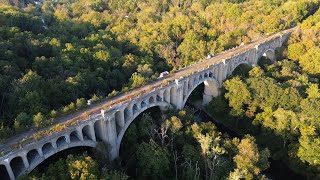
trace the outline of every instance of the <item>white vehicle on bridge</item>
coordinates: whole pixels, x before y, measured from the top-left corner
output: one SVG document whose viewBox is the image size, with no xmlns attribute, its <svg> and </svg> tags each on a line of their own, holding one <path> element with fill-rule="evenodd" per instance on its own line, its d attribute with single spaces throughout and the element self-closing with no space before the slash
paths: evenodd
<svg viewBox="0 0 320 180">
<path fill-rule="evenodd" d="M 168 75 L 170 73 L 167 71 L 165 71 L 161 73 L 160 74 L 157 79 L 163 78 L 164 77 Z"/>
</svg>

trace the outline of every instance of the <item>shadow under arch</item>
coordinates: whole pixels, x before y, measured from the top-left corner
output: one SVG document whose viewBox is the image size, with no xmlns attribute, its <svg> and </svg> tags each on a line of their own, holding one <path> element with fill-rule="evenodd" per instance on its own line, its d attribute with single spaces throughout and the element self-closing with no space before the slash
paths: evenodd
<svg viewBox="0 0 320 180">
<path fill-rule="evenodd" d="M 140 114 L 149 109 L 157 106 L 161 109 L 165 109 L 169 108 L 170 109 L 174 107 L 170 104 L 166 102 L 162 101 L 163 102 L 157 102 L 150 104 L 146 107 L 140 109 L 138 113 L 134 114 L 125 124 L 118 136 L 117 141 L 117 153 L 119 156 L 120 150 L 120 146 L 125 133 L 126 132 L 128 128 L 131 124 Z"/>
<path fill-rule="evenodd" d="M 233 74 L 234 71 L 240 66 L 244 65 L 251 68 L 252 66 L 252 64 L 245 60 L 246 61 L 242 61 L 233 66 L 232 67 L 228 72 L 227 75 L 227 77 Z"/>
<path fill-rule="evenodd" d="M 193 86 L 188 92 L 188 93 L 185 97 L 183 101 L 183 107 L 185 107 L 187 101 L 192 93 L 200 84 L 204 83 L 205 85 L 204 89 L 204 93 L 209 94 L 207 95 L 218 96 L 219 94 L 219 88 L 221 87 L 220 84 L 216 78 L 210 77 L 206 77 L 208 78 L 204 78 L 196 82 Z"/>
<path fill-rule="evenodd" d="M 42 163 L 44 162 L 53 156 L 66 150 L 68 150 L 72 148 L 83 147 L 89 148 L 93 148 L 96 146 L 97 142 L 89 140 L 86 140 L 82 141 L 74 142 L 56 149 L 52 150 L 54 151 L 47 154 L 48 155 L 42 156 L 40 157 L 31 164 L 30 165 L 27 169 L 25 169 L 23 173 L 19 174 L 21 175 L 25 175 L 30 173 L 37 167 Z"/>
</svg>

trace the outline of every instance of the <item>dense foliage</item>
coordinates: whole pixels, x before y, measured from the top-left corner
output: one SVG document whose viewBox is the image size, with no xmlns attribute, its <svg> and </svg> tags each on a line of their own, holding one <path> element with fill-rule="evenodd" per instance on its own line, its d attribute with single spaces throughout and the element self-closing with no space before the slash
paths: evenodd
<svg viewBox="0 0 320 180">
<path fill-rule="evenodd" d="M 113 95 L 122 90 L 126 91 L 132 87 L 136 87 L 156 78 L 158 73 L 167 70 L 174 70 L 204 58 L 209 53 L 217 53 L 234 46 L 252 41 L 268 33 L 272 33 L 294 25 L 315 11 L 319 2 L 314 0 L 204 0 L 187 1 L 171 0 L 160 1 L 156 0 L 141 1 L 131 0 L 120 1 L 116 0 L 107 1 L 101 0 L 83 0 L 75 1 L 69 0 L 53 1 L 47 0 L 37 5 L 28 1 L 1 0 L 0 7 L 0 112 L 1 116 L 0 131 L 0 139 L 4 139 L 14 133 L 21 132 L 31 127 L 40 128 L 52 123 L 57 115 L 71 112 L 86 105 L 86 100 L 92 97 L 97 100 L 99 96 Z M 10 5 L 15 5 L 23 8 L 18 8 Z M 306 55 L 305 59 L 312 55 Z"/>
<path fill-rule="evenodd" d="M 160 72 L 167 70 L 172 72 L 206 57 L 209 53 L 213 54 L 298 24 L 299 28 L 291 37 L 283 54 L 284 59 L 272 65 L 266 58 L 260 61 L 261 67 L 255 67 L 248 72 L 233 76 L 224 83 L 223 95 L 216 98 L 209 104 L 208 110 L 217 116 L 221 116 L 225 123 L 241 134 L 247 134 L 242 139 L 232 138 L 218 131 L 212 122 L 200 122 L 187 110 L 156 117 L 145 114 L 132 124 L 126 133 L 122 149 L 122 156 L 113 167 L 106 166 L 109 162 L 106 146 L 97 147 L 99 159 L 86 154 L 69 156 L 50 165 L 46 172 L 34 172 L 30 177 L 34 179 L 125 179 L 129 177 L 120 171 L 110 171 L 109 169 L 122 167 L 131 178 L 142 179 L 265 179 L 263 171 L 269 167 L 268 158 L 284 161 L 292 170 L 311 179 L 319 179 L 320 169 L 320 93 L 319 89 L 320 61 L 320 22 L 319 0 L 162 0 L 147 0 L 143 1 L 131 0 L 68 0 L 54 1 L 46 0 L 37 5 L 31 1 L 0 0 L 0 141 L 31 128 L 39 128 L 52 124 L 57 116 L 75 111 L 85 106 L 88 98 L 95 100 L 137 87 L 155 79 Z M 303 23 L 298 23 L 307 18 Z"/>
<path fill-rule="evenodd" d="M 319 36 L 320 28 L 320 9 L 314 15 L 305 20 L 293 34 L 289 40 L 288 48 L 284 52 L 285 59 L 271 65 L 265 65 L 261 67 L 255 67 L 248 72 L 247 76 L 235 76 L 228 80 L 224 84 L 225 92 L 224 96 L 219 97 L 212 101 L 208 108 L 217 115 L 227 114 L 225 122 L 234 128 L 245 133 L 249 133 L 257 138 L 257 141 L 260 146 L 269 148 L 274 159 L 279 159 L 288 164 L 291 169 L 312 179 L 318 179 L 320 172 L 320 119 L 320 105 L 319 77 L 320 71 L 319 64 L 320 60 L 319 51 L 320 40 Z M 228 106 L 231 108 L 215 108 L 221 105 L 224 107 Z"/>
<path fill-rule="evenodd" d="M 61 158 L 55 162 L 49 165 L 49 167 L 42 173 L 37 170 L 33 171 L 31 175 L 19 178 L 27 180 L 30 179 L 36 180 L 35 179 L 43 180 L 50 179 L 57 179 L 70 180 L 77 179 L 84 180 L 88 179 L 93 180 L 97 179 L 104 180 L 127 180 L 128 176 L 123 173 L 119 171 L 111 171 L 107 168 L 100 164 L 85 152 L 80 155 L 68 155 L 66 159 Z"/>
</svg>

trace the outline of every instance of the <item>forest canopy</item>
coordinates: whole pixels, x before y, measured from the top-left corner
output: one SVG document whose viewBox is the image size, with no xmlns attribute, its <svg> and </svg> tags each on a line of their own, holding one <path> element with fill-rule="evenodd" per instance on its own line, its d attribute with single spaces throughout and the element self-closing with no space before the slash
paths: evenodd
<svg viewBox="0 0 320 180">
<path fill-rule="evenodd" d="M 0 0 L 0 143 L 11 136 L 32 129 L 39 129 L 54 123 L 59 116 L 74 112 L 86 106 L 88 99 L 97 100 L 124 92 L 156 79 L 161 72 L 166 71 L 172 72 L 205 58 L 209 54 L 215 54 L 288 28 L 298 26 L 287 43 L 287 47 L 282 48 L 276 63 L 261 58 L 259 65 L 240 75 L 234 74 L 223 84 L 222 95 L 216 98 L 208 105 L 207 110 L 216 116 L 223 118 L 225 123 L 241 134 L 249 134 L 241 138 L 227 138 L 210 122 L 196 122 L 191 112 L 182 111 L 169 116 L 161 122 L 149 123 L 155 120 L 145 115 L 149 122 L 142 120 L 139 124 L 131 126 L 127 139 L 128 153 L 126 170 L 131 176 L 157 179 L 194 177 L 236 179 L 243 178 L 247 179 L 266 178 L 262 172 L 269 167 L 268 157 L 283 162 L 295 172 L 311 179 L 319 178 L 320 166 L 320 120 L 320 93 L 319 86 L 320 64 L 320 19 L 319 0 L 143 0 L 86 0 L 36 1 Z M 108 171 L 99 161 L 86 154 L 69 156 L 52 164 L 45 175 L 35 172 L 35 176 L 53 177 L 58 168 L 64 167 L 70 171 L 60 175 L 66 179 L 78 178 L 81 176 L 96 179 L 101 176 L 123 179 L 129 178 L 121 171 Z M 165 138 L 158 137 L 162 127 L 166 127 L 169 136 Z"/>
<path fill-rule="evenodd" d="M 4 139 L 13 133 L 22 132 L 33 127 L 39 128 L 51 124 L 58 115 L 72 112 L 86 105 L 85 99 L 104 97 L 108 95 L 113 96 L 119 91 L 126 91 L 132 87 L 140 86 L 157 77 L 159 73 L 166 70 L 173 71 L 197 61 L 207 56 L 256 39 L 268 34 L 276 32 L 295 25 L 314 12 L 318 6 L 319 1 L 309 0 L 246 0 L 215 0 L 183 1 L 173 0 L 157 1 L 153 0 L 143 1 L 120 1 L 116 0 L 104 1 L 83 0 L 77 1 L 70 0 L 54 1 L 46 0 L 40 3 L 25 1 L 21 3 L 9 0 L 2 0 L 0 8 L 0 97 L 1 101 L 0 110 L 0 139 Z M 298 59 L 302 63 L 318 55 L 308 53 Z M 290 56 L 297 56 L 305 50 L 304 45 L 299 45 L 299 50 Z M 307 71 L 312 69 L 304 67 Z"/>
</svg>

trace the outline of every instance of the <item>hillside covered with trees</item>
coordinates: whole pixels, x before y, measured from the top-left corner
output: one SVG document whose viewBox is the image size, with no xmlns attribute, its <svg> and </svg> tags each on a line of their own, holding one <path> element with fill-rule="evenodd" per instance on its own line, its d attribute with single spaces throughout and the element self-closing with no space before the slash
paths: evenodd
<svg viewBox="0 0 320 180">
<path fill-rule="evenodd" d="M 70 0 L 54 1 L 48 0 L 37 6 L 27 1 L 18 8 L 10 5 L 18 5 L 13 1 L 4 1 L 0 7 L 0 21 L 2 25 L 0 29 L 0 119 L 0 139 L 5 139 L 15 133 L 22 132 L 32 127 L 40 128 L 54 122 L 57 115 L 69 113 L 84 106 L 89 98 L 97 99 L 136 87 L 156 78 L 159 73 L 166 70 L 173 71 L 203 58 L 210 53 L 217 53 L 242 43 L 247 43 L 269 33 L 273 33 L 297 24 L 317 9 L 319 2 L 312 0 L 259 0 L 237 1 L 233 0 L 217 1 L 213 0 L 185 1 L 168 0 L 162 1 L 102 1 L 74 1 Z"/>
<path fill-rule="evenodd" d="M 320 93 L 319 89 L 320 59 L 319 49 L 320 41 L 320 9 L 314 15 L 305 20 L 291 36 L 288 43 L 287 49 L 284 50 L 282 60 L 280 58 L 275 64 L 271 64 L 266 60 L 260 60 L 261 66 L 255 67 L 249 72 L 234 76 L 224 83 L 223 95 L 214 99 L 207 108 L 214 114 L 224 118 L 224 122 L 234 129 L 244 133 L 248 133 L 256 137 L 260 147 L 268 147 L 274 159 L 279 159 L 288 164 L 291 169 L 312 179 L 319 179 L 320 169 L 320 108 Z"/>
<path fill-rule="evenodd" d="M 218 53 L 243 43 L 247 43 L 272 33 L 294 26 L 298 26 L 285 47 L 278 51 L 276 64 L 262 58 L 257 67 L 245 67 L 236 72 L 223 84 L 222 95 L 213 99 L 206 108 L 214 116 L 223 120 L 224 124 L 244 136 L 236 137 L 220 132 L 212 122 L 197 120 L 188 109 L 178 112 L 168 112 L 159 118 L 147 113 L 141 115 L 139 120 L 134 122 L 126 132 L 120 158 L 110 164 L 106 163 L 110 160 L 100 151 L 70 155 L 51 164 L 45 172 L 41 168 L 32 172 L 26 179 L 53 179 L 58 176 L 62 179 L 214 179 L 267 179 L 265 170 L 269 168 L 271 159 L 283 162 L 293 171 L 309 179 L 320 179 L 320 96 L 319 85 L 320 63 L 320 19 L 319 0 L 162 0 L 66 0 L 56 1 L 46 0 L 40 3 L 0 0 L 0 143 L 4 142 L 7 138 L 31 129 L 41 128 L 53 124 L 58 117 L 75 111 L 86 106 L 86 100 L 90 99 L 97 100 L 112 96 L 156 79 L 161 72 L 166 71 L 172 72 L 202 59 L 208 55 Z M 102 144 L 99 148 L 107 148 L 107 144 Z"/>
</svg>

